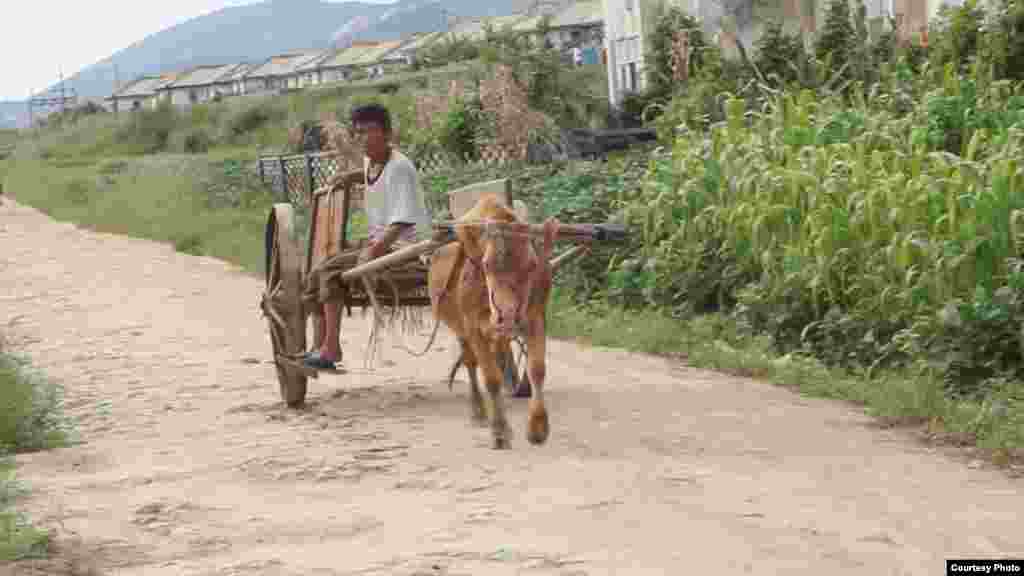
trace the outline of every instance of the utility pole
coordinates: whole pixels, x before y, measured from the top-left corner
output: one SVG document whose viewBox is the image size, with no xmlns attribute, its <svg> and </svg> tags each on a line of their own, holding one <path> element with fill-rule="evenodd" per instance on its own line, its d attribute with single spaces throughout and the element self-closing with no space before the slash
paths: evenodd
<svg viewBox="0 0 1024 576">
<path fill-rule="evenodd" d="M 40 109 L 50 110 L 54 107 L 58 107 L 62 113 L 66 110 L 68 103 L 73 107 L 77 102 L 77 95 L 74 89 L 66 90 L 62 70 L 59 69 L 59 76 L 60 80 L 59 89 L 59 93 L 55 94 L 52 88 L 40 95 L 34 96 L 30 93 L 29 102 L 28 101 L 30 125 L 34 123 L 34 116 L 35 110 Z"/>
</svg>

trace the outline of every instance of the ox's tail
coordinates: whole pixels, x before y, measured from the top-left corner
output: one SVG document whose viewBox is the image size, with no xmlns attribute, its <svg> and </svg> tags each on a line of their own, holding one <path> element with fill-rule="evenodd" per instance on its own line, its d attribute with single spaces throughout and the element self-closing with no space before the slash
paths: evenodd
<svg viewBox="0 0 1024 576">
<path fill-rule="evenodd" d="M 460 353 L 458 357 L 454 363 L 450 371 L 448 378 L 448 382 L 449 390 L 451 391 L 453 387 L 454 378 L 459 369 L 463 364 L 464 355 L 464 351 L 460 348 Z"/>
</svg>

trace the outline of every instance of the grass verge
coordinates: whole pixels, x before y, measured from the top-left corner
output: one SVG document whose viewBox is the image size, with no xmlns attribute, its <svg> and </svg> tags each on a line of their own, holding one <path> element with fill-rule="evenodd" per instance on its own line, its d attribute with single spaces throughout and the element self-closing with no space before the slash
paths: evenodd
<svg viewBox="0 0 1024 576">
<path fill-rule="evenodd" d="M 30 368 L 28 361 L 5 350 L 0 340 L 0 413 L 5 415 L 0 421 L 0 563 L 44 556 L 50 551 L 51 535 L 48 531 L 36 528 L 15 508 L 16 502 L 28 492 L 15 479 L 15 465 L 11 454 L 55 448 L 67 444 L 71 429 L 63 415 L 61 388 Z"/>
<path fill-rule="evenodd" d="M 583 343 L 683 359 L 692 366 L 766 381 L 792 389 L 808 396 L 848 401 L 862 406 L 884 426 L 914 426 L 922 428 L 926 439 L 965 448 L 974 448 L 976 455 L 1000 466 L 1024 463 L 1024 382 L 1006 381 L 982 402 L 953 400 L 944 394 L 944 387 L 939 375 L 923 366 L 916 370 L 855 374 L 828 367 L 811 357 L 793 354 L 782 356 L 774 353 L 768 337 L 750 334 L 730 318 L 712 314 L 681 321 L 651 310 L 629 311 L 602 303 L 576 304 L 569 293 L 555 288 L 550 305 L 549 333 L 552 337 L 579 341 Z"/>
<path fill-rule="evenodd" d="M 171 244 L 180 252 L 214 257 L 255 270 L 262 269 L 262 234 L 273 197 L 247 169 L 254 158 L 235 151 L 226 151 L 204 156 L 164 155 L 77 162 L 18 161 L 7 173 L 6 187 L 18 201 L 33 206 L 57 220 L 68 221 L 98 231 L 150 239 Z"/>
</svg>

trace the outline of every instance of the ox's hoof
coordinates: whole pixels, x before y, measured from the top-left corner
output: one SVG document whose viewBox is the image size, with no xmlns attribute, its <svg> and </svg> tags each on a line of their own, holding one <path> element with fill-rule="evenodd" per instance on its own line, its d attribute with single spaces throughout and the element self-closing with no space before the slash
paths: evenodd
<svg viewBox="0 0 1024 576">
<path fill-rule="evenodd" d="M 528 439 L 531 444 L 538 445 L 544 443 L 547 439 L 549 435 L 549 422 L 546 410 L 543 405 L 530 407 L 528 425 Z"/>
<path fill-rule="evenodd" d="M 510 428 L 506 426 L 503 430 L 492 430 L 492 448 L 498 450 L 510 448 L 511 438 L 512 434 Z"/>
</svg>

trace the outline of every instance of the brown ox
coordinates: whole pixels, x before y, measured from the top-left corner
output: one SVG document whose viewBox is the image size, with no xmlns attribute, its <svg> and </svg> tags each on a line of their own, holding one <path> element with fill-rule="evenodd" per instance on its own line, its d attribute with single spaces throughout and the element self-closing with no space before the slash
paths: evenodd
<svg viewBox="0 0 1024 576">
<path fill-rule="evenodd" d="M 510 440 L 501 391 L 503 373 L 498 356 L 509 349 L 510 337 L 524 334 L 528 353 L 527 369 L 532 390 L 528 411 L 528 440 L 534 444 L 543 443 L 548 437 L 549 427 L 543 394 L 546 349 L 545 312 L 551 286 L 551 269 L 549 263 L 558 226 L 553 218 L 545 222 L 543 246 L 539 254 L 530 240 L 528 225 L 493 195 L 484 195 L 458 222 L 475 223 L 471 226 L 457 226 L 456 233 L 459 240 L 442 246 L 432 255 L 429 278 L 433 314 L 456 334 L 462 349 L 463 361 L 470 376 L 472 417 L 475 422 L 484 423 L 488 414 L 480 389 L 476 368 L 481 369 L 490 400 L 490 421 L 494 448 L 507 448 Z M 508 223 L 512 226 L 487 226 L 487 221 Z"/>
</svg>

